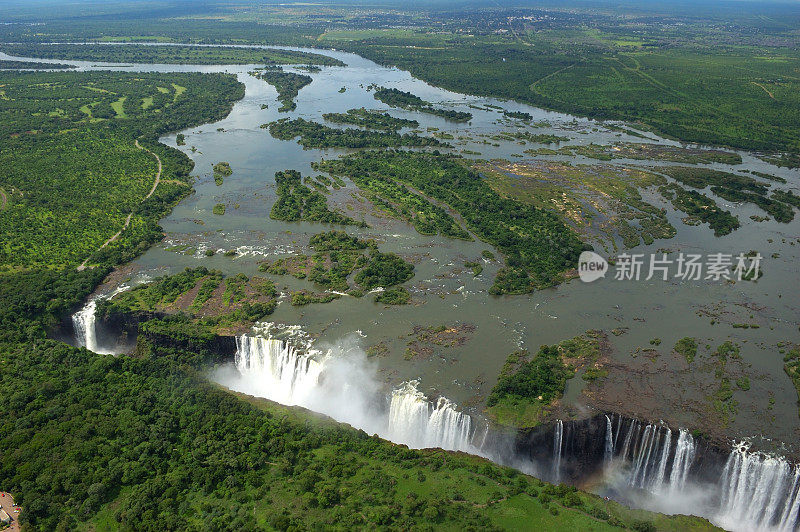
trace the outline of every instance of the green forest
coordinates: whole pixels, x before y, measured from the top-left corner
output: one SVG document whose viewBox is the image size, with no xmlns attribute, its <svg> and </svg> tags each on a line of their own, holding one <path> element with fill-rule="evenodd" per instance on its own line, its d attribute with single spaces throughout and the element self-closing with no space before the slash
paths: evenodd
<svg viewBox="0 0 800 532">
<path fill-rule="evenodd" d="M 182 197 L 191 191 L 187 180 L 194 163 L 182 153 L 155 142 L 158 134 L 217 119 L 228 113 L 233 102 L 243 96 L 243 88 L 232 76 L 220 74 L 138 74 L 95 72 L 3 72 L 0 77 L 5 98 L 0 100 L 0 132 L 5 148 L 0 155 L 0 162 L 6 170 L 0 178 L 0 185 L 7 193 L 7 204 L 0 214 L 0 267 L 6 271 L 34 267 L 66 267 L 78 264 L 91 256 L 90 263 L 117 263 L 138 253 L 162 237 L 157 222 Z M 153 155 L 135 146 L 136 139 L 161 158 L 167 182 L 160 184 L 148 200 L 142 201 L 154 182 L 157 165 Z M 98 247 L 121 228 L 129 213 L 133 214 L 130 226 L 117 241 L 97 253 Z"/>
</svg>

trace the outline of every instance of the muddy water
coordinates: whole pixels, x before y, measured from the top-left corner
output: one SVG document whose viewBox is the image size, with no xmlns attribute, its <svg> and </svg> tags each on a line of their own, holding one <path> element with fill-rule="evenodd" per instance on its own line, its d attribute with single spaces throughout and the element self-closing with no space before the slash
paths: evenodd
<svg viewBox="0 0 800 532">
<path fill-rule="evenodd" d="M 706 226 L 692 227 L 680 223 L 683 216 L 656 195 L 645 197 L 666 210 L 678 236 L 634 249 L 647 255 L 661 248 L 693 253 L 760 251 L 766 275 L 757 283 L 617 281 L 609 277 L 587 285 L 577 280 L 526 296 L 491 297 L 487 291 L 500 263 L 479 258 L 487 244 L 420 235 L 403 222 L 374 216 L 370 207 L 354 198 L 356 187 L 351 184 L 331 195 L 330 202 L 351 216 L 365 219 L 371 228 L 347 230 L 362 237 L 378 239 L 382 250 L 394 251 L 415 262 L 417 271 L 410 284 L 414 305 L 388 308 L 372 303 L 371 298 L 344 297 L 329 304 L 296 308 L 283 301 L 271 319 L 300 326 L 318 337 L 318 344 L 332 343 L 359 330 L 364 348 L 383 342 L 387 353 L 378 359 L 383 378 L 392 386 L 409 379 L 419 379 L 421 391 L 442 393 L 476 414 L 509 352 L 560 341 L 590 329 L 617 330 L 619 336 L 610 334 L 613 362 L 637 370 L 615 381 L 602 403 L 630 413 L 692 427 L 704 427 L 707 420 L 718 417 L 708 396 L 716 389 L 711 369 L 702 361 L 688 371 L 685 362 L 671 353 L 671 345 L 684 336 L 698 337 L 701 353 L 729 339 L 741 345 L 744 371 L 750 378 L 750 391 L 735 390 L 736 413 L 723 429 L 733 437 L 763 434 L 791 444 L 798 440 L 797 394 L 784 372 L 778 341 L 798 341 L 800 287 L 796 266 L 800 249 L 800 218 L 789 224 L 751 222 L 749 215 L 765 214 L 752 205 L 732 205 L 718 198 L 718 202 L 738 215 L 743 227 L 724 238 L 715 238 Z M 526 160 L 513 156 L 532 146 L 503 141 L 489 141 L 500 146 L 485 145 L 481 136 L 521 127 L 486 104 L 531 113 L 534 122 L 547 121 L 551 126 L 526 129 L 534 133 L 552 133 L 570 137 L 568 144 L 642 142 L 637 138 L 613 131 L 596 122 L 513 103 L 452 93 L 429 85 L 400 70 L 382 67 L 352 54 L 325 51 L 348 64 L 344 67 L 324 67 L 299 94 L 296 112 L 278 114 L 275 88 L 247 74 L 254 66 L 129 65 L 112 67 L 124 71 L 232 71 L 246 86 L 246 94 L 225 120 L 184 131 L 187 145 L 179 147 L 195 161 L 196 193 L 182 202 L 162 223 L 167 238 L 134 262 L 137 271 L 153 276 L 201 265 L 233 273 L 256 274 L 258 262 L 306 250 L 309 236 L 329 228 L 319 224 L 271 221 L 267 215 L 275 199 L 274 172 L 290 167 L 311 175 L 310 162 L 339 156 L 347 150 L 304 150 L 294 141 L 278 141 L 259 125 L 288 116 L 320 121 L 324 112 L 342 112 L 355 107 L 390 110 L 371 96 L 369 84 L 404 89 L 440 106 L 474 113 L 470 124 L 455 124 L 428 114 L 392 109 L 392 115 L 419 120 L 421 131 L 431 127 L 456 136 L 455 149 L 480 152 L 469 157 Z M 434 346 L 432 356 L 407 359 L 406 350 L 414 327 L 461 324 L 476 326 L 458 348 Z M 721 170 L 754 170 L 784 176 L 790 183 L 772 186 L 800 191 L 800 171 L 777 168 L 743 152 L 743 165 L 708 165 Z M 585 383 L 579 377 L 569 382 L 565 401 L 577 414 L 586 401 L 580 393 Z M 228 160 L 234 172 L 216 187 L 211 165 Z M 284 291 L 313 287 L 288 277 L 274 277 Z M 238 249 L 237 258 L 203 255 L 208 250 Z M 463 261 L 483 261 L 485 271 L 475 278 Z M 648 166 L 673 163 L 615 160 L 607 164 Z M 594 165 L 597 161 L 580 157 L 555 156 L 546 158 Z M 94 62 L 56 61 L 76 64 L 82 70 L 110 68 Z M 211 214 L 215 203 L 226 203 L 225 216 Z M 757 323 L 758 329 L 732 328 L 733 323 Z M 677 145 L 648 133 L 653 142 Z M 176 147 L 174 134 L 161 140 Z M 655 348 L 647 357 L 639 348 Z M 649 343 L 656 337 L 662 341 L 656 348 Z"/>
</svg>

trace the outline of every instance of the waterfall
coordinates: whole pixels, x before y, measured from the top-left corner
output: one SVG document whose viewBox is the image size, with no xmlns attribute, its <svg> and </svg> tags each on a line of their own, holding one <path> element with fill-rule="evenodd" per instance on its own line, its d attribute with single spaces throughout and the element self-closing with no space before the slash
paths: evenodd
<svg viewBox="0 0 800 532">
<path fill-rule="evenodd" d="M 74 328 L 76 341 L 79 347 L 84 347 L 89 350 L 94 352 L 98 352 L 95 323 L 96 321 L 96 309 L 97 301 L 93 299 L 88 301 L 84 307 L 72 315 L 72 320 Z"/>
<path fill-rule="evenodd" d="M 390 393 L 387 412 L 374 375 L 364 371 L 365 359 L 349 360 L 346 355 L 340 357 L 310 349 L 311 342 L 303 337 L 305 349 L 297 349 L 292 342 L 268 336 L 272 327 L 266 327 L 267 337 L 243 335 L 236 338 L 235 368 L 239 377 L 228 387 L 250 394 L 266 398 L 287 405 L 297 405 L 328 415 L 337 420 L 412 448 L 436 447 L 480 454 L 480 449 L 472 445 L 473 430 L 471 417 L 459 411 L 454 403 L 443 396 L 432 402 L 417 389 L 418 381 L 405 382 Z"/>
<path fill-rule="evenodd" d="M 795 531 L 799 529 L 800 495 L 800 467 L 791 464 L 785 459 L 750 450 L 749 444 L 741 443 L 734 446 L 719 476 L 694 479 L 696 484 L 692 485 L 690 474 L 697 458 L 697 442 L 686 429 L 679 429 L 675 435 L 669 427 L 655 424 L 642 424 L 632 419 L 625 434 L 620 453 L 614 460 L 627 464 L 626 474 L 620 480 L 629 487 L 646 490 L 655 496 L 651 509 L 703 515 L 722 528 L 739 531 L 767 530 L 776 531 Z M 606 415 L 606 432 L 604 446 L 604 463 L 608 461 L 608 449 L 610 440 L 613 452 L 614 435 L 609 432 L 612 425 L 610 417 Z M 669 500 L 684 500 L 678 495 L 690 489 L 695 490 L 683 507 L 670 506 Z M 557 424 L 555 431 L 557 440 L 562 430 Z M 554 452 L 554 463 L 561 459 Z M 608 479 L 614 483 L 614 475 L 609 475 Z M 701 492 L 710 495 L 703 499 Z"/>
<path fill-rule="evenodd" d="M 562 454 L 563 428 L 563 421 L 559 419 L 556 423 L 554 431 L 553 452 L 553 476 L 554 482 L 558 482 L 560 479 L 560 470 Z"/>
<path fill-rule="evenodd" d="M 629 476 L 628 481 L 629 485 L 642 488 L 645 487 L 645 482 L 650 464 L 650 458 L 653 452 L 653 448 L 658 445 L 660 433 L 654 425 L 648 424 L 645 428 L 634 456 L 634 466 Z"/>
<path fill-rule="evenodd" d="M 77 346 L 82 347 L 99 354 L 115 354 L 114 351 L 103 348 L 98 344 L 96 326 L 96 313 L 97 303 L 104 299 L 109 299 L 122 292 L 128 290 L 131 286 L 123 284 L 114 289 L 108 296 L 99 296 L 92 298 L 78 311 L 72 315 L 72 320 L 75 334 L 75 338 Z"/>
<path fill-rule="evenodd" d="M 637 420 L 631 420 L 631 423 L 626 435 L 623 445 L 622 452 L 620 453 L 620 457 L 623 461 L 627 459 L 628 453 L 630 446 L 633 433 L 638 433 L 639 423 Z"/>
<path fill-rule="evenodd" d="M 672 452 L 672 430 L 664 426 L 652 424 L 647 424 L 642 432 L 640 424 L 634 422 L 626 436 L 625 445 L 621 458 L 624 460 L 627 454 L 627 447 L 634 443 L 633 452 L 627 478 L 628 486 L 645 489 L 655 493 L 662 492 L 668 484 L 672 485 L 673 481 L 685 482 L 685 478 L 694 456 L 693 440 L 689 434 L 681 430 L 674 454 Z"/>
<path fill-rule="evenodd" d="M 681 490 L 685 487 L 690 468 L 693 462 L 695 454 L 695 443 L 693 438 L 686 429 L 680 429 L 678 439 L 676 445 L 669 482 L 671 490 Z"/>
<path fill-rule="evenodd" d="M 800 503 L 800 495 L 798 491 L 798 481 L 800 477 L 800 470 L 783 459 L 756 452 L 749 452 L 748 444 L 738 444 L 731 452 L 718 485 L 721 495 L 719 512 L 715 520 L 722 526 L 742 530 L 796 530 Z"/>
<path fill-rule="evenodd" d="M 471 417 L 455 410 L 455 405 L 446 398 L 440 397 L 434 404 L 417 390 L 418 381 L 411 381 L 403 384 L 392 392 L 391 396 L 388 419 L 388 438 L 393 441 L 401 442 L 413 448 L 439 447 L 444 449 L 476 452 L 471 443 Z"/>
<path fill-rule="evenodd" d="M 604 459 L 604 463 L 607 468 L 610 465 L 613 458 L 613 452 L 614 448 L 613 439 L 613 434 L 612 423 L 610 417 L 606 414 L 606 433 L 605 440 Z"/>
<path fill-rule="evenodd" d="M 311 406 L 308 402 L 316 386 L 323 368 L 322 364 L 310 357 L 299 353 L 290 343 L 275 339 L 243 335 L 236 338 L 235 366 L 243 374 L 247 374 L 262 379 L 261 388 L 268 399 L 288 405 Z"/>
</svg>

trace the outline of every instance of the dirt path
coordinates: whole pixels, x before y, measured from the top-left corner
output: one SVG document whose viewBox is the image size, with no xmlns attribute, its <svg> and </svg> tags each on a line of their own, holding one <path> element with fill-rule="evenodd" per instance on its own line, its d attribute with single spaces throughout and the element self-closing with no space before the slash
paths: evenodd
<svg viewBox="0 0 800 532">
<path fill-rule="evenodd" d="M 19 509 L 14 507 L 14 501 L 12 495 L 6 492 L 0 492 L 3 496 L 0 496 L 0 507 L 11 517 L 12 521 L 8 528 L 4 529 L 7 532 L 19 532 L 20 528 L 18 520 L 19 514 Z"/>
<path fill-rule="evenodd" d="M 759 83 L 752 81 L 751 82 L 751 83 L 759 87 L 765 91 L 771 99 L 775 100 L 773 93 L 768 90 L 765 86 Z"/>
<path fill-rule="evenodd" d="M 5 192 L 4 189 L 0 188 L 0 210 L 4 210 L 7 204 L 7 197 Z"/>
<path fill-rule="evenodd" d="M 151 189 L 142 201 L 146 200 L 152 196 L 160 182 L 162 167 L 162 163 L 157 154 L 140 145 L 138 139 L 134 141 L 137 148 L 146 151 L 154 156 L 157 162 L 157 171 L 154 183 Z M 129 226 L 133 213 L 130 213 L 126 218 L 124 225 L 119 231 L 103 243 L 98 249 L 99 250 L 104 248 L 111 243 L 117 240 L 125 229 Z M 77 268 L 78 271 L 82 271 L 86 268 L 86 264 L 89 259 L 88 256 Z"/>
</svg>

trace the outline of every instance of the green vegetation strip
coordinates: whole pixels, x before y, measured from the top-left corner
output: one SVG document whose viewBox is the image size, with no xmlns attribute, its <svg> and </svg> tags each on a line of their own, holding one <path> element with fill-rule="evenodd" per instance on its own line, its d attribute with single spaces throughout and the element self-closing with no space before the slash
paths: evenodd
<svg viewBox="0 0 800 532">
<path fill-rule="evenodd" d="M 397 147 L 440 147 L 448 145 L 432 137 L 423 137 L 412 133 L 400 134 L 395 132 L 377 131 L 366 131 L 354 128 L 342 129 L 334 128 L 301 118 L 291 120 L 285 118 L 271 123 L 262 125 L 261 128 L 268 128 L 273 137 L 283 140 L 290 140 L 300 136 L 299 143 L 305 148 L 354 148 Z"/>
<path fill-rule="evenodd" d="M 416 120 L 412 120 L 393 117 L 387 113 L 383 113 L 378 111 L 369 111 L 363 108 L 358 109 L 351 109 L 344 113 L 326 113 L 322 115 L 325 120 L 333 123 L 354 125 L 372 129 L 388 131 L 396 131 L 405 127 L 416 128 L 420 125 Z"/>
<path fill-rule="evenodd" d="M 73 44 L 3 43 L 0 48 L 5 53 L 16 56 L 37 58 L 109 62 L 116 63 L 157 63 L 180 64 L 257 64 L 261 63 L 269 65 L 306 63 L 333 66 L 343 66 L 342 61 L 318 54 L 287 50 L 229 47 L 208 47 L 172 45 L 109 45 Z"/>
<path fill-rule="evenodd" d="M 374 98 L 390 106 L 432 114 L 456 122 L 465 122 L 472 119 L 472 114 L 468 112 L 447 110 L 435 107 L 430 103 L 409 92 L 399 90 L 392 88 L 377 88 L 374 93 Z"/>
</svg>

